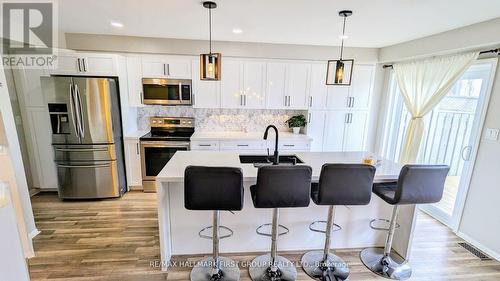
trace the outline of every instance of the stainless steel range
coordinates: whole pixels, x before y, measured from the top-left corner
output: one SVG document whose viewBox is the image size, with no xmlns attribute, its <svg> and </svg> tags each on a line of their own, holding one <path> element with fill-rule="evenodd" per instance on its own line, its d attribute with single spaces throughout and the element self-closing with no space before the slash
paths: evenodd
<svg viewBox="0 0 500 281">
<path fill-rule="evenodd" d="M 142 184 L 143 183 L 144 192 L 156 192 L 155 178 L 171 158 L 172 158 L 176 151 L 183 150 L 185 151 L 190 149 L 190 138 L 194 131 L 194 119 L 190 118 L 152 117 L 150 120 L 151 132 L 145 135 L 140 138 L 141 154 Z"/>
</svg>

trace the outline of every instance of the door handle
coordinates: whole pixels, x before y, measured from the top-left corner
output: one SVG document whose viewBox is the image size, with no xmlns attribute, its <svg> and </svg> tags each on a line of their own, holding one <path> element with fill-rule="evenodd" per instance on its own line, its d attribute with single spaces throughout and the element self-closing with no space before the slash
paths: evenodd
<svg viewBox="0 0 500 281">
<path fill-rule="evenodd" d="M 461 156 L 464 161 L 470 161 L 470 158 L 472 150 L 472 146 L 466 146 L 464 147 L 463 147 L 461 152 Z M 463 154 L 467 151 L 468 149 L 468 153 L 467 154 Z M 468 156 L 465 156 L 466 155 Z"/>
<path fill-rule="evenodd" d="M 80 93 L 78 88 L 77 84 L 74 85 L 75 89 L 75 93 L 78 106 L 79 124 L 79 128 L 82 139 L 83 138 L 85 134 L 85 129 L 83 119 L 82 110 Z"/>
<path fill-rule="evenodd" d="M 211 144 L 199 144 L 200 147 L 211 147 Z"/>
<path fill-rule="evenodd" d="M 75 132 L 80 139 L 79 130 L 77 127 L 77 123 L 76 108 L 74 99 L 74 93 L 73 84 L 71 83 L 69 84 L 70 88 L 70 96 L 69 94 L 70 100 L 70 110 L 72 122 Z"/>
<path fill-rule="evenodd" d="M 351 113 L 349 113 L 349 124 L 352 124 L 352 122 L 353 118 L 352 120 L 353 114 Z"/>
</svg>

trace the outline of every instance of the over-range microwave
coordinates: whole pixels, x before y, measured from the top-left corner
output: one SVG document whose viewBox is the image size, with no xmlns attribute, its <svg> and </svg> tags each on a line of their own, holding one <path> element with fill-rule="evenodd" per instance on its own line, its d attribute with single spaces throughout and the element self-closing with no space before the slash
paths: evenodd
<svg viewBox="0 0 500 281">
<path fill-rule="evenodd" d="M 175 79 L 153 78 L 142 78 L 143 90 L 143 104 L 154 105 L 192 105 L 192 81 L 189 79 Z"/>
</svg>

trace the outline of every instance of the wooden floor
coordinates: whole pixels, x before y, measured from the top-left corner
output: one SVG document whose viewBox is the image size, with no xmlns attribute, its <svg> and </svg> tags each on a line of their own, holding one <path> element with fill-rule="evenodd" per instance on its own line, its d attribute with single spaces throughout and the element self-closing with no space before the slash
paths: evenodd
<svg viewBox="0 0 500 281">
<path fill-rule="evenodd" d="M 33 208 L 37 226 L 41 233 L 34 240 L 36 257 L 29 260 L 29 267 L 32 280 L 99 280 L 122 281 L 189 280 L 189 268 L 183 267 L 172 268 L 168 275 L 153 266 L 159 259 L 159 242 L 157 224 L 156 195 L 135 192 L 126 194 L 122 199 L 95 201 L 61 202 L 55 194 L 39 194 L 32 198 Z M 421 213 L 417 223 L 411 263 L 414 273 L 410 280 L 466 280 L 485 281 L 500 280 L 500 263 L 493 261 L 481 261 L 456 243 L 462 241 L 445 227 L 425 214 Z M 351 271 L 350 280 L 387 280 L 376 276 L 365 269 L 358 257 L 359 250 L 343 250 L 335 252 L 349 263 Z M 231 255 L 231 257 L 243 263 L 252 260 L 256 254 Z M 283 255 L 294 261 L 298 261 L 302 253 L 287 253 Z M 195 260 L 200 257 L 180 257 L 174 257 L 175 261 Z M 242 268 L 241 281 L 250 280 L 246 269 Z M 299 276 L 298 280 L 311 280 L 298 268 Z"/>
</svg>

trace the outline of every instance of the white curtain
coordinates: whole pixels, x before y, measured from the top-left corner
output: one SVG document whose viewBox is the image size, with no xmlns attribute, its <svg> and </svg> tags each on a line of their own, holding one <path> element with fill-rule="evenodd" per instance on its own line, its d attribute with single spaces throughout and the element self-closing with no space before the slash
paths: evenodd
<svg viewBox="0 0 500 281">
<path fill-rule="evenodd" d="M 400 163 L 404 164 L 416 162 L 424 132 L 425 123 L 424 125 L 423 117 L 433 109 L 444 97 L 455 83 L 478 57 L 479 52 L 473 52 L 457 55 L 431 58 L 431 59 L 394 64 L 394 70 L 398 84 L 404 100 L 405 106 L 412 116 L 404 141 L 400 158 Z"/>
</svg>

